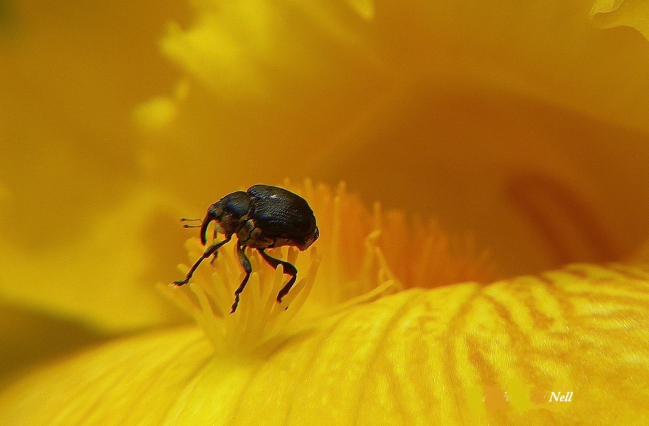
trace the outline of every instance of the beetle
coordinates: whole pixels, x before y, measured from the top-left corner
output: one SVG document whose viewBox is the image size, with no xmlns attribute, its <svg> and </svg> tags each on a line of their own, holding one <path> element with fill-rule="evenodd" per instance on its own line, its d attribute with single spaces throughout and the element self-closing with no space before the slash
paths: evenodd
<svg viewBox="0 0 649 426">
<path fill-rule="evenodd" d="M 280 187 L 258 184 L 252 186 L 246 191 L 232 192 L 210 206 L 200 226 L 200 235 L 202 246 L 207 245 L 207 231 L 211 222 L 215 222 L 214 235 L 218 232 L 225 235 L 225 239 L 208 245 L 200 258 L 189 269 L 184 280 L 174 281 L 175 285 L 181 286 L 187 284 L 202 261 L 212 256 L 216 259 L 219 249 L 236 235 L 237 239 L 237 253 L 238 259 L 246 274 L 236 291 L 231 313 L 236 311 L 241 293 L 244 289 L 252 272 L 251 263 L 245 253 L 245 247 L 256 249 L 264 260 L 275 269 L 282 264 L 284 273 L 292 276 L 278 294 L 276 299 L 279 304 L 289 291 L 297 279 L 297 269 L 291 263 L 272 257 L 265 253 L 265 249 L 286 246 L 295 246 L 302 252 L 312 245 L 319 237 L 319 231 L 314 214 L 306 200 L 294 193 Z M 189 228 L 198 226 L 184 225 Z M 180 219 L 186 221 L 193 219 Z"/>
</svg>

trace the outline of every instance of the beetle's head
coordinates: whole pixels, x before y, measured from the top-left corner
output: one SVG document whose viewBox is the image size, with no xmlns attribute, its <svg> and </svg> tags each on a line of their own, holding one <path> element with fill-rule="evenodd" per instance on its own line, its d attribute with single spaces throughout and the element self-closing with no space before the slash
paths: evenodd
<svg viewBox="0 0 649 426">
<path fill-rule="evenodd" d="M 210 206 L 202 223 L 200 235 L 202 244 L 205 245 L 207 241 L 207 230 L 209 225 L 213 220 L 215 223 L 215 231 L 229 236 L 237 232 L 244 224 L 247 220 L 251 207 L 251 202 L 250 195 L 242 190 L 229 194 Z"/>
</svg>

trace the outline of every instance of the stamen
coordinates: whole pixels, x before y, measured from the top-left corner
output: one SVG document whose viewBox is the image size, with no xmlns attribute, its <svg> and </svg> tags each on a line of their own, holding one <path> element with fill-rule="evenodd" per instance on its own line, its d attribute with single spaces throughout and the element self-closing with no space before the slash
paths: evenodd
<svg viewBox="0 0 649 426">
<path fill-rule="evenodd" d="M 286 180 L 285 187 L 306 199 L 315 213 L 321 237 L 305 253 L 289 247 L 266 250 L 269 256 L 294 264 L 298 271 L 297 282 L 278 304 L 276 298 L 289 279 L 281 264 L 275 270 L 264 261 L 255 249 L 245 250 L 253 271 L 240 299 L 237 312 L 230 314 L 235 292 L 244 275 L 236 254 L 236 244 L 225 244 L 213 264 L 204 261 L 195 272 L 189 286 L 159 285 L 161 291 L 196 320 L 218 352 L 234 354 L 253 353 L 263 346 L 268 348 L 291 335 L 298 328 L 306 328 L 311 320 L 336 313 L 358 304 L 371 302 L 379 298 L 416 285 L 430 287 L 456 282 L 458 278 L 474 278 L 487 273 L 488 258 L 481 255 L 475 263 L 452 253 L 450 240 L 437 226 L 423 226 L 419 220 L 408 226 L 403 213 L 383 212 L 379 203 L 375 203 L 371 214 L 356 196 L 348 194 L 344 183 L 339 184 L 335 191 L 325 185 L 314 185 L 307 179 L 302 187 L 294 187 Z M 205 247 L 193 236 L 186 244 L 190 260 L 201 256 Z M 476 246 L 470 239 L 463 243 L 472 251 Z M 189 267 L 182 264 L 181 271 L 186 272 Z"/>
</svg>

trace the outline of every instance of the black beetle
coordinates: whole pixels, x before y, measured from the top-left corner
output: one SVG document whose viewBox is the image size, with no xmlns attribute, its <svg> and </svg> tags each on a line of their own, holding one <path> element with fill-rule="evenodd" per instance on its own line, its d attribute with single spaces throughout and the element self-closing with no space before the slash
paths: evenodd
<svg viewBox="0 0 649 426">
<path fill-rule="evenodd" d="M 236 291 L 231 313 L 236 311 L 239 301 L 239 296 L 245 287 L 252 271 L 251 263 L 245 253 L 245 247 L 256 248 L 262 258 L 274 268 L 283 265 L 283 272 L 292 276 L 276 297 L 279 304 L 297 280 L 297 269 L 291 263 L 274 258 L 265 253 L 264 249 L 286 246 L 295 246 L 303 252 L 319 237 L 319 232 L 314 214 L 307 202 L 299 196 L 282 188 L 258 184 L 250 187 L 246 192 L 238 191 L 228 194 L 209 207 L 200 227 L 200 235 L 203 246 L 207 243 L 207 230 L 210 223 L 215 222 L 214 233 L 219 232 L 225 234 L 225 240 L 214 243 L 207 247 L 202 255 L 190 268 L 184 280 L 173 282 L 178 286 L 187 284 L 202 261 L 212 256 L 216 258 L 219 248 L 229 241 L 236 233 L 238 259 L 246 274 Z"/>
</svg>

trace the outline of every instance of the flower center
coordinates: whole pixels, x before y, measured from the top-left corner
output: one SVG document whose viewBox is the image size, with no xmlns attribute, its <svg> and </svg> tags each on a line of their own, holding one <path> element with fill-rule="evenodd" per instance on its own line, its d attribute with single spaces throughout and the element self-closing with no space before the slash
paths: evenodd
<svg viewBox="0 0 649 426">
<path fill-rule="evenodd" d="M 486 281 L 494 276 L 493 269 L 485 254 L 475 256 L 473 246 L 455 243 L 435 224 L 423 225 L 420 220 L 408 225 L 402 212 L 382 212 L 379 203 L 375 204 L 372 212 L 365 208 L 358 197 L 348 193 L 342 183 L 334 190 L 325 184 L 314 187 L 308 179 L 301 187 L 285 182 L 284 187 L 305 198 L 314 211 L 321 237 L 305 252 L 292 248 L 267 249 L 268 255 L 292 263 L 298 271 L 298 280 L 280 304 L 275 299 L 289 277 L 283 273 L 281 264 L 276 270 L 268 265 L 255 250 L 247 249 L 253 272 L 240 298 L 237 311 L 230 314 L 235 292 L 244 275 L 236 253 L 236 243 L 227 243 L 212 262 L 205 261 L 195 272 L 188 286 L 159 285 L 160 290 L 196 320 L 218 352 L 236 353 L 251 352 L 264 345 L 280 342 L 300 329 L 308 328 L 312 320 L 337 313 L 359 303 L 365 303 L 408 287 L 433 287 L 465 281 Z M 201 256 L 205 248 L 196 236 L 186 242 L 189 258 L 193 260 Z M 180 265 L 181 272 L 187 272 L 188 266 Z"/>
</svg>

